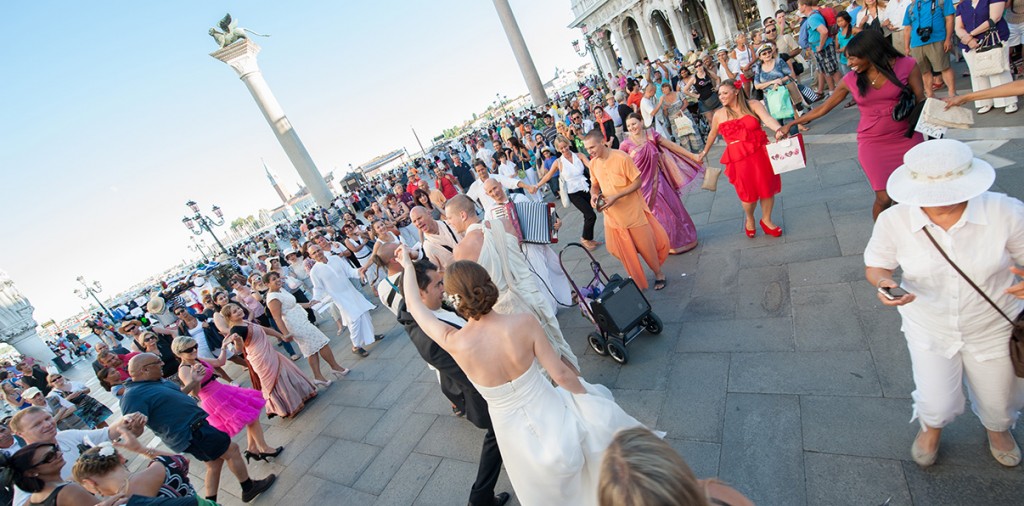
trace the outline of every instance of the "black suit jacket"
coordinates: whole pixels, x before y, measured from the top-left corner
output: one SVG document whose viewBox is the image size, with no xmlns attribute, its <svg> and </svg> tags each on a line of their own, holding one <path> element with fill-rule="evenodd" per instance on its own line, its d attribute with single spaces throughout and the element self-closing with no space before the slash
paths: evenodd
<svg viewBox="0 0 1024 506">
<path fill-rule="evenodd" d="M 487 404 L 449 353 L 443 349 L 422 330 L 407 310 L 403 299 L 400 304 L 397 320 L 404 328 L 423 359 L 440 372 L 442 376 L 453 382 L 461 391 L 465 398 L 465 418 L 479 428 L 490 429 L 491 425 Z M 397 285 L 402 288 L 402 277 L 398 277 Z"/>
</svg>

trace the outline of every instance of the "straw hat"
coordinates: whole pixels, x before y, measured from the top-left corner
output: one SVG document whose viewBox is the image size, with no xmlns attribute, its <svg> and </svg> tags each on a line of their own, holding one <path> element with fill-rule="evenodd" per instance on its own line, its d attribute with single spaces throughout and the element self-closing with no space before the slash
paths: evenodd
<svg viewBox="0 0 1024 506">
<path fill-rule="evenodd" d="M 894 201 L 919 207 L 934 207 L 951 205 L 964 202 L 987 191 L 994 182 L 995 174 L 993 167 L 987 162 L 975 157 L 969 146 L 960 141 L 949 139 L 938 139 L 921 143 L 907 151 L 904 156 L 904 164 L 897 168 L 889 177 L 886 190 Z"/>
<path fill-rule="evenodd" d="M 157 296 L 153 296 L 147 303 L 146 308 L 149 312 L 154 314 L 163 313 L 166 308 L 166 304 L 163 298 Z"/>
</svg>

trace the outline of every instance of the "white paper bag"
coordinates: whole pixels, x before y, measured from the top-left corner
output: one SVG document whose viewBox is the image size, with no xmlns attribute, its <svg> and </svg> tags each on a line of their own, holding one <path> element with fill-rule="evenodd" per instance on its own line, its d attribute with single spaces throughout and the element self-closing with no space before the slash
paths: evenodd
<svg viewBox="0 0 1024 506">
<path fill-rule="evenodd" d="M 673 124 L 677 138 L 694 134 L 695 132 L 693 122 L 684 114 L 683 114 L 673 119 Z"/>
<path fill-rule="evenodd" d="M 799 141 L 796 137 L 792 137 L 773 143 L 766 145 L 773 170 L 775 174 L 781 174 L 806 167 L 802 150 Z"/>
</svg>

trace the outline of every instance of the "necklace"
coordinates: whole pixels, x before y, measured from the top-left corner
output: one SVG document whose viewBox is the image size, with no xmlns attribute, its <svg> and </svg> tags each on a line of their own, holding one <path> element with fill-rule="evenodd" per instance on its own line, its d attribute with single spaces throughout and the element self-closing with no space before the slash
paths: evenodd
<svg viewBox="0 0 1024 506">
<path fill-rule="evenodd" d="M 875 75 L 875 77 L 870 81 L 870 85 L 873 87 L 878 79 L 883 76 L 882 75 L 882 74 L 876 70 Z"/>
</svg>

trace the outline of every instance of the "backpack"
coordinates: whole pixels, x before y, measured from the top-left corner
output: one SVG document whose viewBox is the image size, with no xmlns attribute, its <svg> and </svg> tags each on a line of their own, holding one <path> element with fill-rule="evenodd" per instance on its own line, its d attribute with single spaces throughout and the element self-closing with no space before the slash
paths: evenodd
<svg viewBox="0 0 1024 506">
<path fill-rule="evenodd" d="M 838 32 L 838 27 L 836 21 L 836 13 L 832 7 L 826 7 L 828 6 L 819 8 L 817 12 L 822 15 L 825 22 L 828 33 L 828 37 L 835 37 Z"/>
</svg>

